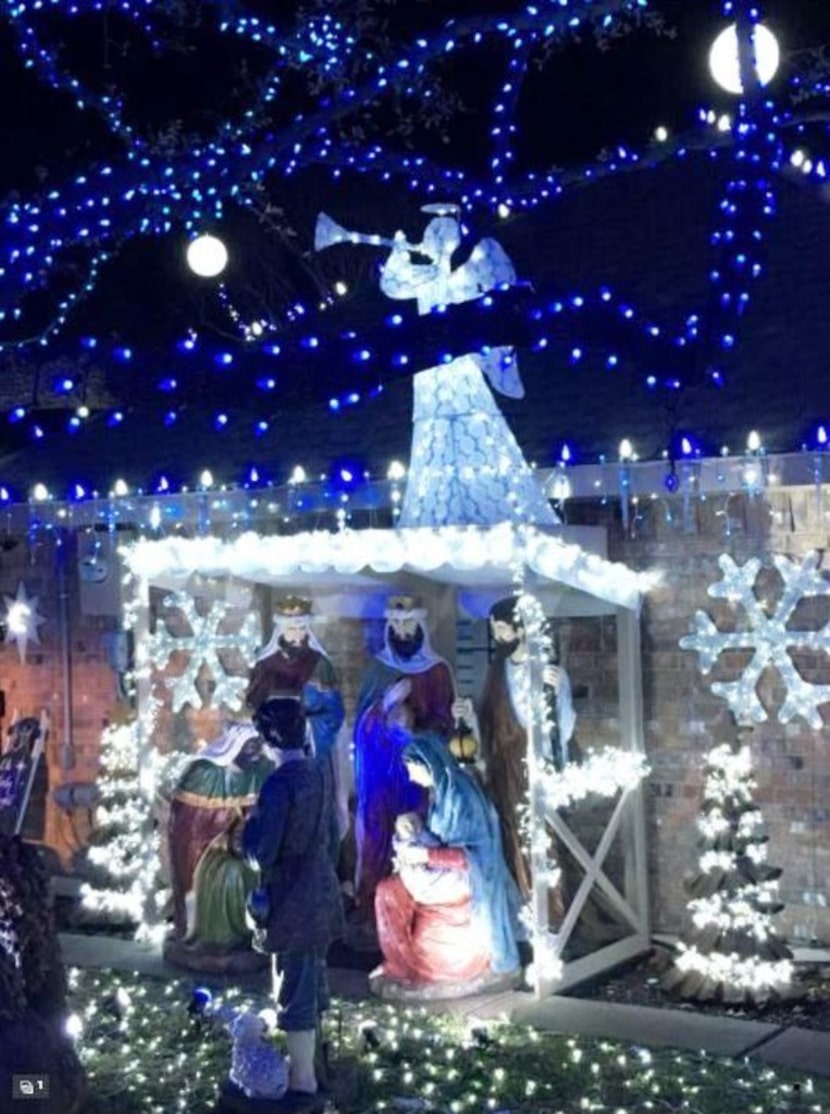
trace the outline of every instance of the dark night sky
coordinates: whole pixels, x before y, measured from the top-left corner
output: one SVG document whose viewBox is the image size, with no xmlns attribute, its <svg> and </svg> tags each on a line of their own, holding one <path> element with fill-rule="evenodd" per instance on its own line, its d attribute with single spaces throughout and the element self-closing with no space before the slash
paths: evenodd
<svg viewBox="0 0 830 1114">
<path fill-rule="evenodd" d="M 718 0 L 658 0 L 652 7 L 666 16 L 663 35 L 643 28 L 601 50 L 592 42 L 572 43 L 553 54 L 542 70 L 532 70 L 521 95 L 518 169 L 574 166 L 593 159 L 601 149 L 624 143 L 643 151 L 658 124 L 676 131 L 691 128 L 700 105 L 729 109 L 730 99 L 716 90 L 705 67 L 708 46 L 723 23 Z M 237 113 L 244 102 L 234 84 L 244 50 L 201 28 L 194 37 L 199 49 L 156 61 L 139 38 L 127 36 L 114 15 L 108 24 L 99 17 L 72 31 L 53 18 L 50 28 L 67 43 L 66 57 L 100 89 L 110 80 L 126 88 L 132 121 L 158 130 L 180 119 L 186 130 L 208 134 L 229 105 Z M 98 290 L 78 313 L 54 348 L 36 353 L 31 365 L 72 351 L 73 338 L 92 332 L 163 355 L 188 324 L 198 323 L 229 334 L 229 322 L 208 287 L 196 283 L 181 264 L 181 235 L 160 240 L 135 239 L 106 269 Z M 119 148 L 91 113 L 77 113 L 66 96 L 41 87 L 15 56 L 7 29 L 0 28 L 0 139 L 5 156 L 0 165 L 0 188 L 27 196 L 36 182 L 49 188 L 90 163 L 115 156 Z M 414 232 L 422 228 L 421 197 L 396 189 L 394 212 L 389 211 L 390 188 L 364 178 L 347 177 L 337 184 L 316 170 L 288 182 L 275 178 L 267 187 L 302 241 L 310 243 L 316 211 L 326 208 L 353 228 L 379 232 L 398 225 Z M 440 67 L 440 76 L 460 94 L 460 108 L 441 134 L 416 132 L 417 149 L 471 169 L 485 165 L 492 93 L 502 71 L 486 53 L 463 55 Z M 226 226 L 236 248 L 236 261 L 228 276 L 229 291 L 271 265 L 302 300 L 309 300 L 309 281 L 295 255 L 268 254 L 260 225 L 231 211 Z M 769 0 L 765 7 L 786 54 L 830 41 L 830 6 L 823 0 Z M 322 272 L 328 281 L 342 270 L 358 293 L 331 320 L 369 327 L 379 311 L 373 260 L 366 255 L 349 260 L 343 252 L 326 257 Z M 406 21 L 435 26 L 442 15 L 522 9 L 523 3 L 430 0 L 425 3 L 403 4 Z M 545 275 L 533 273 L 535 230 L 550 227 L 551 217 L 527 215 L 503 231 L 527 278 L 544 283 Z M 324 404 L 332 389 L 329 381 L 309 379 L 287 383 L 295 406 L 302 399 Z M 689 223 L 689 237 L 704 244 L 709 210 Z M 16 379 L 6 367 L 0 409 L 10 409 Z M 489 233 L 487 213 L 479 213 L 476 235 Z M 130 379 L 125 369 L 123 403 L 130 405 Z M 248 60 L 251 73 L 264 63 L 254 52 Z M 13 434 L 5 432 L 6 449 L 15 447 Z M 383 137 L 394 147 L 400 137 Z M 291 103 L 278 111 L 292 113 Z"/>
<path fill-rule="evenodd" d="M 591 159 L 601 147 L 622 141 L 642 143 L 659 123 L 688 127 L 699 104 L 718 100 L 705 64 L 708 45 L 724 22 L 718 0 L 655 0 L 651 9 L 664 15 L 665 33 L 659 36 L 645 29 L 620 39 L 604 52 L 591 42 L 572 44 L 557 52 L 543 71 L 532 73 L 522 98 L 523 155 L 538 166 Z M 243 104 L 224 79 L 245 52 L 231 39 L 202 30 L 191 39 L 198 49 L 155 58 L 139 36 L 127 36 L 114 15 L 107 24 L 100 16 L 80 23 L 54 19 L 46 23 L 54 40 L 68 44 L 63 56 L 99 90 L 111 83 L 127 90 L 129 118 L 140 124 L 161 127 L 174 118 L 207 132 L 222 114 Z M 8 29 L 0 24 L 0 96 L 6 108 L 0 119 L 4 156 L 0 170 L 0 187 L 28 188 L 39 165 L 57 177 L 71 164 L 114 151 L 91 113 L 77 114 L 66 96 L 44 89 L 15 54 Z M 471 161 L 487 153 L 477 136 L 498 68 L 467 54 L 462 63 L 441 68 L 460 90 L 464 106 L 453 141 L 454 156 L 463 144 Z M 767 23 L 776 30 L 785 54 L 830 41 L 830 6 L 822 0 L 766 0 Z M 411 2 L 402 8 L 423 25 L 438 26 L 441 15 L 520 10 L 525 5 L 514 0 L 432 0 L 427 4 Z M 253 73 L 267 58 L 247 51 Z M 20 108 L 26 103 L 26 122 L 22 125 Z M 407 27 L 396 30 L 403 43 Z M 281 2 L 281 13 L 292 7 Z"/>
</svg>

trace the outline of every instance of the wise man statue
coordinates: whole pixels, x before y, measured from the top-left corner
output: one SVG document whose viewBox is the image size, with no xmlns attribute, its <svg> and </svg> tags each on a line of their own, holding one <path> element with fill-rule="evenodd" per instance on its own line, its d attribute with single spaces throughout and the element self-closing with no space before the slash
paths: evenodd
<svg viewBox="0 0 830 1114">
<path fill-rule="evenodd" d="M 272 758 L 265 748 L 255 726 L 248 721 L 228 723 L 217 739 L 192 757 L 180 775 L 172 795 L 168 827 L 173 908 L 173 936 L 183 940 L 188 930 L 187 898 L 192 893 L 198 864 L 212 843 L 229 833 L 238 818 L 244 818 L 256 802 L 259 791 L 274 767 Z"/>
<path fill-rule="evenodd" d="M 385 614 L 384 646 L 366 667 L 357 701 L 354 741 L 357 858 L 356 905 L 370 918 L 377 883 L 391 871 L 392 845 L 396 817 L 407 812 L 425 810 L 426 801 L 423 789 L 409 780 L 401 757 L 402 735 L 397 726 L 404 720 L 412 732 L 431 732 L 448 741 L 454 725 L 452 710 L 455 687 L 450 665 L 431 648 L 427 623 L 427 611 L 414 596 L 391 596 Z"/>
<path fill-rule="evenodd" d="M 308 728 L 310 746 L 316 759 L 324 765 L 331 776 L 341 837 L 348 825 L 347 805 L 348 789 L 346 772 L 348 741 L 343 730 L 345 713 L 336 670 L 313 629 L 313 602 L 305 597 L 288 593 L 277 601 L 274 609 L 272 637 L 258 655 L 251 673 L 245 701 L 255 718 L 270 698 L 300 697 Z"/>
</svg>

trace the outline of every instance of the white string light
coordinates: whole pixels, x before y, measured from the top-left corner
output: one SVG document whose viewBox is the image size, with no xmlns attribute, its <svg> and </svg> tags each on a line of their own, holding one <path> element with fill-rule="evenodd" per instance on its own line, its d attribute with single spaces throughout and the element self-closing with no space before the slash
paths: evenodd
<svg viewBox="0 0 830 1114">
<path fill-rule="evenodd" d="M 779 871 L 766 866 L 766 840 L 761 813 L 752 800 L 754 784 L 750 746 L 724 743 L 714 746 L 707 756 L 703 793 L 703 812 L 697 823 L 703 839 L 698 872 L 688 885 L 694 895 L 687 904 L 692 924 L 692 939 L 680 941 L 673 969 L 664 976 L 664 986 L 690 998 L 765 1001 L 771 996 L 787 996 L 792 992 L 793 964 L 788 950 L 774 930 L 771 917 L 781 908 L 777 895 Z"/>
</svg>

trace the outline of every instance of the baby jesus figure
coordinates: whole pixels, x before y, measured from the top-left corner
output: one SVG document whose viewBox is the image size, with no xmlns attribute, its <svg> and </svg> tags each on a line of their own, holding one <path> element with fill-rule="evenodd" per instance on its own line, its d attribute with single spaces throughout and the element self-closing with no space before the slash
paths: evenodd
<svg viewBox="0 0 830 1114">
<path fill-rule="evenodd" d="M 441 841 L 426 827 L 419 813 L 412 811 L 398 815 L 395 822 L 395 830 L 392 843 L 395 869 L 407 891 L 416 902 L 424 905 L 443 904 L 456 900 L 460 882 L 465 882 L 467 872 L 454 868 L 429 865 L 427 848 L 441 846 Z"/>
</svg>

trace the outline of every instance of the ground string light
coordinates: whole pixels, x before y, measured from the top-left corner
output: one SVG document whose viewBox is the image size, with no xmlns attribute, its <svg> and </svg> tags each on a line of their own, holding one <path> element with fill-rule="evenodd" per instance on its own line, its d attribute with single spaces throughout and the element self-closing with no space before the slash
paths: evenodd
<svg viewBox="0 0 830 1114">
<path fill-rule="evenodd" d="M 668 1114 L 693 1109 L 703 1114 L 758 1114 L 769 1111 L 816 1114 L 827 1107 L 827 1082 L 800 1076 L 787 1080 L 770 1067 L 750 1060 L 723 1060 L 664 1048 L 651 1050 L 636 1044 L 560 1036 L 506 1022 L 458 1017 L 408 1006 L 335 1000 L 325 1025 L 334 1060 L 354 1073 L 368 1109 L 440 1109 L 451 1114 L 532 1107 L 556 1110 L 614 1111 L 618 1114 L 634 1114 L 659 1109 Z M 109 1095 L 138 1114 L 167 1114 L 215 1106 L 218 1082 L 227 1075 L 231 1052 L 222 1017 L 229 1012 L 254 1011 L 273 1006 L 267 992 L 224 987 L 211 992 L 189 980 L 168 979 L 163 982 L 134 974 L 72 968 L 69 972 L 70 1005 L 74 1012 L 67 1022 L 94 1092 Z"/>
</svg>

